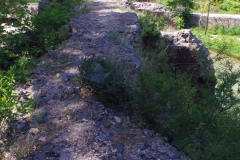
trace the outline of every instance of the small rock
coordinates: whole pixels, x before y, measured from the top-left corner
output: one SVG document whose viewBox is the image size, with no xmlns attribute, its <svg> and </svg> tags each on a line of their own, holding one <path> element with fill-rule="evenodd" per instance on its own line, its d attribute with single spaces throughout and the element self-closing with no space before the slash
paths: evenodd
<svg viewBox="0 0 240 160">
<path fill-rule="evenodd" d="M 51 95 L 50 94 L 46 94 L 45 100 L 48 102 L 51 98 Z"/>
<path fill-rule="evenodd" d="M 60 73 L 57 73 L 56 76 L 58 78 L 61 76 Z"/>
<path fill-rule="evenodd" d="M 112 125 L 111 127 L 113 130 L 119 134 L 123 133 L 122 132 L 122 128 L 121 127 L 116 125 Z"/>
<path fill-rule="evenodd" d="M 105 114 L 108 116 L 114 116 L 114 111 L 108 108 L 105 110 Z"/>
<path fill-rule="evenodd" d="M 75 92 L 74 88 L 73 87 L 70 87 L 66 88 L 64 92 L 68 94 L 71 94 Z"/>
<path fill-rule="evenodd" d="M 97 126 L 97 131 L 101 131 L 101 126 Z"/>
<path fill-rule="evenodd" d="M 60 154 L 56 152 L 52 151 L 47 151 L 46 154 L 46 158 L 56 157 L 56 158 L 60 157 Z"/>
<path fill-rule="evenodd" d="M 144 156 L 149 159 L 156 159 L 156 153 L 154 153 L 154 152 L 147 149 L 139 152 L 139 156 Z"/>
<path fill-rule="evenodd" d="M 96 138 L 100 141 L 102 142 L 105 141 L 105 137 L 103 136 L 97 136 Z"/>
<path fill-rule="evenodd" d="M 27 132 L 25 131 L 29 130 L 29 125 L 26 123 L 19 123 L 17 126 L 17 130 L 21 132 Z"/>
<path fill-rule="evenodd" d="M 61 58 L 63 54 L 61 53 L 60 52 L 57 56 L 58 60 L 59 59 Z"/>
<path fill-rule="evenodd" d="M 131 43 L 133 47 L 136 47 L 138 45 L 134 42 Z"/>
<path fill-rule="evenodd" d="M 54 100 L 60 100 L 65 96 L 62 94 L 56 94 L 51 98 Z"/>
<path fill-rule="evenodd" d="M 102 121 L 103 120 L 103 116 L 102 115 L 98 115 L 97 117 L 97 121 Z"/>
<path fill-rule="evenodd" d="M 114 117 L 115 121 L 118 123 L 122 123 L 122 118 L 115 116 Z"/>
<path fill-rule="evenodd" d="M 45 123 L 46 119 L 49 114 L 47 111 L 45 111 L 41 112 L 38 116 L 34 117 L 31 121 L 31 125 L 38 124 L 36 123 L 40 124 Z"/>
<path fill-rule="evenodd" d="M 47 138 L 45 137 L 41 137 L 37 140 L 44 142 L 46 142 Z"/>
<path fill-rule="evenodd" d="M 154 136 L 154 132 L 153 131 L 148 129 L 144 129 L 143 131 L 142 129 L 142 133 L 147 137 L 153 137 Z"/>
<path fill-rule="evenodd" d="M 81 60 L 77 59 L 75 61 L 74 59 L 74 64 L 79 65 L 80 65 L 80 61 Z"/>
<path fill-rule="evenodd" d="M 105 136 L 105 138 L 106 140 L 113 141 L 115 138 L 112 136 L 108 134 Z"/>
<path fill-rule="evenodd" d="M 108 134 L 107 135 L 99 136 L 96 137 L 98 140 L 103 142 L 106 141 L 113 141 L 115 138 L 112 136 Z"/>
<path fill-rule="evenodd" d="M 120 29 L 116 32 L 120 33 L 124 33 L 124 29 Z"/>
<path fill-rule="evenodd" d="M 124 150 L 124 145 L 121 144 L 117 144 L 115 147 L 120 154 L 122 154 Z"/>
<path fill-rule="evenodd" d="M 53 152 L 57 154 L 59 154 L 59 155 L 64 153 L 62 150 L 58 149 L 54 149 Z"/>
<path fill-rule="evenodd" d="M 88 122 L 89 121 L 85 118 L 84 118 L 80 121 L 84 122 Z"/>
<path fill-rule="evenodd" d="M 67 75 L 64 75 L 62 78 L 63 83 L 64 82 L 68 82 L 70 79 L 71 78 Z"/>
<path fill-rule="evenodd" d="M 147 148 L 144 144 L 140 146 L 140 149 L 141 151 L 147 149 Z"/>
<path fill-rule="evenodd" d="M 39 133 L 41 131 L 37 128 L 31 128 L 29 131 L 29 133 L 35 135 Z"/>
</svg>

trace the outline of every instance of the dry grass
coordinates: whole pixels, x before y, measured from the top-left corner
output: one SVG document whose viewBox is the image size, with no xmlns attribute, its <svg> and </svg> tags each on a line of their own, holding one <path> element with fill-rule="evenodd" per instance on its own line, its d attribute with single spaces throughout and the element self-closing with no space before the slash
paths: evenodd
<svg viewBox="0 0 240 160">
<path fill-rule="evenodd" d="M 17 140 L 10 148 L 10 150 L 12 154 L 13 155 L 18 159 L 20 159 L 27 156 L 28 155 L 33 152 L 36 148 L 33 138 L 32 140 L 31 137 L 27 136 L 28 137 L 24 136 L 22 138 Z"/>
</svg>

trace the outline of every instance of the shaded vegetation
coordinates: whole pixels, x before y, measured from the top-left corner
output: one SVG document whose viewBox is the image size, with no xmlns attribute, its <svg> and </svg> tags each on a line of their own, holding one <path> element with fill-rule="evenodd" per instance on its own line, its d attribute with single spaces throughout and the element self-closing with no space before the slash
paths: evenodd
<svg viewBox="0 0 240 160">
<path fill-rule="evenodd" d="M 82 64 L 79 68 L 80 73 L 79 76 L 79 82 L 81 86 L 86 87 L 92 87 L 98 98 L 100 102 L 102 102 L 105 106 L 110 107 L 117 109 L 124 110 L 128 108 L 130 101 L 132 98 L 132 91 L 130 82 L 130 76 L 125 72 L 124 65 L 120 65 L 114 62 L 107 58 L 100 57 L 96 57 L 94 58 L 86 58 Z"/>
<path fill-rule="evenodd" d="M 194 87 L 197 83 L 190 74 L 181 73 L 181 74 L 173 72 L 173 64 L 168 63 L 169 57 L 164 53 L 165 45 L 163 40 L 155 41 L 157 47 L 151 48 L 147 48 L 141 53 L 145 60 L 143 73 L 139 75 L 139 89 L 134 104 L 135 108 L 152 127 L 163 135 L 168 137 L 170 142 L 187 155 L 193 159 L 235 159 L 240 156 L 237 150 L 240 146 L 240 142 L 237 137 L 240 133 L 240 103 L 239 96 L 240 92 L 239 87 L 233 91 L 234 86 L 240 86 L 240 71 L 234 71 L 232 63 L 228 61 L 219 68 L 215 68 L 216 72 L 215 77 L 213 72 L 207 69 L 203 58 L 202 61 L 202 69 L 205 73 L 204 81 L 208 87 L 203 87 L 198 90 Z M 218 52 L 223 53 L 229 48 L 224 46 L 225 44 L 218 44 Z M 217 83 L 213 93 L 211 85 L 216 77 Z M 222 57 L 219 55 L 214 58 L 217 60 Z M 202 51 L 198 51 L 200 55 Z M 199 90 L 201 94 L 199 98 Z"/>
</svg>

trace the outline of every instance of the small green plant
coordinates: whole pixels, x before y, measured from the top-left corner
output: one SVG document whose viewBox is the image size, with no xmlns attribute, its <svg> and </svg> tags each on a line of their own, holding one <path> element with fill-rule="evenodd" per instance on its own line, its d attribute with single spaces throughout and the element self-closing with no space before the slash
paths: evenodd
<svg viewBox="0 0 240 160">
<path fill-rule="evenodd" d="M 218 35 L 233 36 L 239 36 L 240 34 L 240 28 L 239 26 L 235 26 L 231 28 L 226 27 L 218 25 L 215 25 L 211 27 L 208 32 L 211 34 Z"/>
<path fill-rule="evenodd" d="M 121 43 L 121 39 L 119 37 L 118 33 L 114 30 L 110 30 L 109 35 L 110 40 L 113 42 L 117 43 Z"/>
<path fill-rule="evenodd" d="M 186 28 L 189 24 L 190 20 L 189 22 L 191 16 L 190 11 L 190 10 L 194 8 L 195 4 L 194 1 L 190 0 L 161 0 L 166 2 L 163 3 L 165 3 L 167 8 L 172 11 L 172 13 L 173 17 L 177 17 L 176 19 L 178 24 L 179 19 L 178 17 L 180 17 L 182 22 L 181 23 L 181 28 L 184 23 L 183 29 L 184 28 Z"/>
<path fill-rule="evenodd" d="M 177 24 L 177 28 L 179 29 L 183 29 L 185 26 L 185 24 L 183 18 L 179 16 L 175 16 L 177 17 L 174 17 L 174 21 L 175 20 Z"/>
<path fill-rule="evenodd" d="M 220 9 L 224 10 L 225 11 L 230 11 L 235 13 L 239 13 L 240 11 L 240 2 L 236 0 L 226 0 L 220 5 Z"/>
<path fill-rule="evenodd" d="M 84 6 L 84 7 L 80 9 L 79 13 L 82 14 L 86 14 L 90 12 L 92 10 L 88 7 Z"/>
<path fill-rule="evenodd" d="M 34 147 L 34 139 L 33 139 L 29 136 L 27 136 L 23 138 L 22 139 L 15 142 L 10 148 L 11 151 L 14 156 L 18 159 L 22 159 L 22 157 L 23 157 L 30 154 L 32 151 L 33 153 Z M 24 146 L 22 145 L 23 143 L 24 145 Z"/>
<path fill-rule="evenodd" d="M 27 113 L 31 108 L 34 104 L 34 101 L 30 99 L 26 104 L 22 104 L 17 101 L 17 100 L 19 96 L 18 94 L 14 93 L 14 87 L 16 83 L 14 75 L 10 73 L 4 73 L 2 72 L 0 76 L 0 117 L 0 123 L 4 118 L 10 120 L 20 113 Z"/>
<path fill-rule="evenodd" d="M 113 107 L 121 109 L 125 109 L 130 101 L 131 97 L 131 88 L 129 78 L 125 72 L 122 66 L 110 61 L 110 59 L 101 57 L 92 57 L 94 58 L 90 58 L 84 59 L 84 60 L 82 64 L 79 68 L 80 73 L 79 74 L 79 82 L 82 87 L 87 86 L 88 86 L 92 87 L 97 95 L 99 100 L 105 105 L 108 107 Z"/>
<path fill-rule="evenodd" d="M 45 7 L 43 12 L 39 15 L 34 17 L 32 21 L 34 28 L 34 32 L 38 35 L 39 41 L 39 42 L 45 49 L 46 50 L 54 49 L 63 39 L 64 41 L 64 37 L 68 37 L 68 35 L 69 27 L 67 26 L 70 20 L 75 14 L 74 12 L 68 10 L 68 8 L 59 4 L 55 1 L 53 3 L 53 8 L 49 7 Z"/>
<path fill-rule="evenodd" d="M 153 13 L 147 12 L 140 15 L 139 16 L 141 27 L 141 34 L 143 42 L 143 43 L 145 46 L 149 46 L 150 44 L 154 44 L 156 40 L 160 37 L 160 30 L 162 30 L 167 25 L 167 21 L 166 17 L 162 16 L 163 17 L 157 17 L 152 14 Z"/>
<path fill-rule="evenodd" d="M 191 76 L 187 76 L 184 74 L 177 74 L 173 72 L 173 66 L 168 64 L 168 61 L 165 56 L 164 52 L 157 54 L 154 52 L 148 52 L 145 54 L 147 57 L 145 64 L 146 68 L 143 70 L 145 70 L 139 77 L 139 94 L 137 100 L 137 110 L 139 110 L 140 114 L 144 116 L 147 120 L 154 124 L 156 128 L 160 129 L 162 134 L 167 135 L 172 138 L 176 134 L 180 134 L 186 135 L 188 131 L 186 128 L 191 125 L 187 117 L 186 113 L 190 111 L 193 106 L 194 102 L 193 96 L 195 92 L 194 88 L 191 87 L 191 83 L 192 79 Z M 177 125 L 176 122 L 180 122 Z"/>
</svg>

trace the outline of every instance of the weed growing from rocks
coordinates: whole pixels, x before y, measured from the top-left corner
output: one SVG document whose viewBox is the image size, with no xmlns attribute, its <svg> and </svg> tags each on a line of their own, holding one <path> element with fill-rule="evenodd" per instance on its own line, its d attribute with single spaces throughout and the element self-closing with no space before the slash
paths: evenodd
<svg viewBox="0 0 240 160">
<path fill-rule="evenodd" d="M 118 34 L 117 31 L 113 30 L 110 30 L 109 37 L 112 42 L 117 43 L 121 43 L 121 39 L 120 39 Z"/>
<path fill-rule="evenodd" d="M 154 16 L 152 13 L 148 12 L 147 12 L 140 15 L 139 14 L 139 18 L 141 26 L 141 34 L 144 46 L 148 46 L 159 38 L 161 34 L 160 31 L 161 30 L 167 25 L 167 21 L 166 17 L 163 16 L 159 18 L 159 17 Z"/>
<path fill-rule="evenodd" d="M 82 14 L 86 14 L 90 12 L 92 10 L 88 7 L 84 6 L 84 7 L 80 9 L 79 13 Z"/>
<path fill-rule="evenodd" d="M 121 65 L 111 61 L 110 59 L 101 57 L 95 57 L 91 58 L 87 58 L 83 60 L 83 62 L 79 68 L 80 73 L 79 74 L 79 82 L 82 87 L 87 86 L 89 86 L 93 88 L 98 98 L 104 105 L 108 107 L 112 107 L 118 109 L 127 109 L 131 99 L 131 94 L 132 90 L 131 89 L 129 76 L 127 74 L 124 70 L 124 67 Z"/>
</svg>

